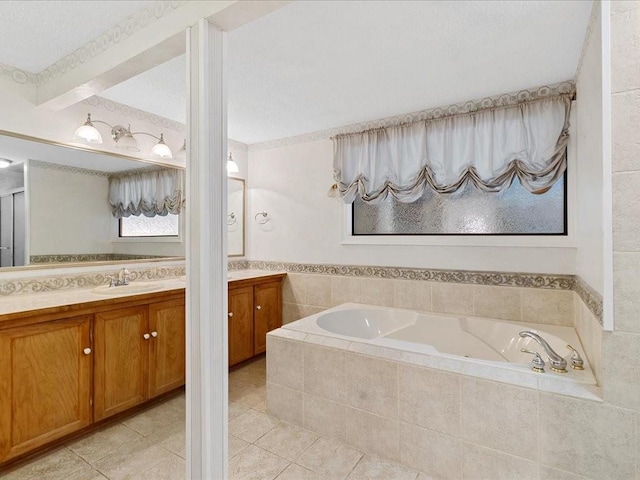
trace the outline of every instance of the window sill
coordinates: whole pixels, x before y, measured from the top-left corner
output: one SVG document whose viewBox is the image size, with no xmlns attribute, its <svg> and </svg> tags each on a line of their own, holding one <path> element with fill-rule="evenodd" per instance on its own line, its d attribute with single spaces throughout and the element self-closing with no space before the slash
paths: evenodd
<svg viewBox="0 0 640 480">
<path fill-rule="evenodd" d="M 179 237 L 124 237 L 112 238 L 111 243 L 178 243 L 176 244 L 183 243 L 182 238 L 178 236 Z"/>
<path fill-rule="evenodd" d="M 577 245 L 574 239 L 569 236 L 473 236 L 451 236 L 447 235 L 431 236 L 399 236 L 395 235 L 363 236 L 356 236 L 348 235 L 342 240 L 341 245 L 385 245 L 408 246 L 436 246 L 459 247 L 511 247 L 534 248 L 559 248 L 576 249 Z"/>
</svg>

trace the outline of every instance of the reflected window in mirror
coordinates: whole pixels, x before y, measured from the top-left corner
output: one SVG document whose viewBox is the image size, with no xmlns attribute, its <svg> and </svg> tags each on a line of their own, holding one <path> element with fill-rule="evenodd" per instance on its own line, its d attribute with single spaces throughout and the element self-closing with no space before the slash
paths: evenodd
<svg viewBox="0 0 640 480">
<path fill-rule="evenodd" d="M 136 216 L 124 217 L 119 219 L 119 238 L 136 237 L 178 237 L 180 230 L 180 219 L 179 215 L 169 214 L 165 216 L 156 216 L 152 217 L 140 216 Z"/>
</svg>

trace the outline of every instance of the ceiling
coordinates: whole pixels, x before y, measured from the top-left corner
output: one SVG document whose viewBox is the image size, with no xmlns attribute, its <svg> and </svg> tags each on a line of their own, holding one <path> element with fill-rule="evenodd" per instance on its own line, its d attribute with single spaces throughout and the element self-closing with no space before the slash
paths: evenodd
<svg viewBox="0 0 640 480">
<path fill-rule="evenodd" d="M 228 34 L 228 136 L 248 145 L 507 92 L 572 79 L 578 64 L 592 6 L 592 0 L 544 1 L 297 1 Z M 9 24 L 9 30 L 0 30 L 0 62 L 37 72 L 134 11 L 150 2 L 0 2 L 0 22 Z M 104 97 L 181 122 L 185 122 L 185 60 L 182 56 L 100 93 Z M 41 34 L 30 35 L 36 27 Z"/>
<path fill-rule="evenodd" d="M 2 0 L 0 5 L 0 62 L 33 73 L 38 73 L 74 51 L 113 26 L 154 1 L 115 1 L 93 0 L 86 1 L 36 0 L 24 1 Z"/>
</svg>

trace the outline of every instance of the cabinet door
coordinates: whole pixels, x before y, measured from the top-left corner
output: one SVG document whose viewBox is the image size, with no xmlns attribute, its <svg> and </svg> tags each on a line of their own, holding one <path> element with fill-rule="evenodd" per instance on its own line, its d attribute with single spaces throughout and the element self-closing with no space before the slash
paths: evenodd
<svg viewBox="0 0 640 480">
<path fill-rule="evenodd" d="M 228 329 L 229 363 L 230 366 L 251 358 L 254 354 L 253 297 L 253 287 L 230 289 L 228 296 Z"/>
<path fill-rule="evenodd" d="M 255 334 L 254 344 L 255 348 L 254 354 L 259 354 L 266 351 L 266 333 L 282 326 L 281 301 L 281 286 L 280 282 L 273 282 L 254 286 L 255 320 L 254 324 Z"/>
<path fill-rule="evenodd" d="M 72 318 L 21 327 L 0 330 L 0 462 L 11 458 L 89 425 L 92 421 L 91 408 L 91 315 Z"/>
<path fill-rule="evenodd" d="M 150 342 L 149 373 L 149 397 L 154 397 L 184 385 L 185 381 L 185 303 L 183 299 L 149 304 L 149 328 L 151 336 Z"/>
<path fill-rule="evenodd" d="M 97 421 L 128 409 L 146 400 L 148 389 L 148 358 L 150 337 L 148 328 L 147 305 L 114 310 L 96 314 L 94 340 L 95 347 L 94 378 L 94 416 Z"/>
</svg>

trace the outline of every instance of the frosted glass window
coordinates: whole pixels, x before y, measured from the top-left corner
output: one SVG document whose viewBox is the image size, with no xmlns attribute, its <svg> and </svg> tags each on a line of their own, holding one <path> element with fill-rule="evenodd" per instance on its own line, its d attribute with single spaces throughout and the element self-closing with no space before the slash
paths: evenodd
<svg viewBox="0 0 640 480">
<path fill-rule="evenodd" d="M 165 216 L 156 215 L 155 217 L 135 216 L 124 217 L 120 219 L 120 237 L 156 237 L 179 236 L 179 215 L 169 214 Z"/>
<path fill-rule="evenodd" d="M 531 194 L 516 180 L 510 188 L 501 194 L 484 193 L 469 184 L 461 193 L 447 195 L 437 194 L 429 188 L 418 201 L 411 203 L 401 203 L 389 196 L 385 201 L 377 205 L 367 204 L 358 199 L 353 203 L 353 235 L 566 235 L 566 174 L 548 192 L 539 195 Z"/>
</svg>

